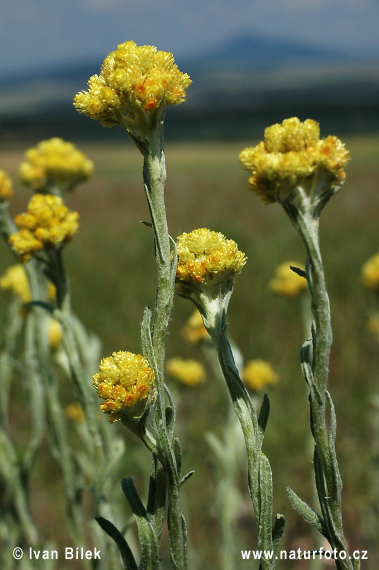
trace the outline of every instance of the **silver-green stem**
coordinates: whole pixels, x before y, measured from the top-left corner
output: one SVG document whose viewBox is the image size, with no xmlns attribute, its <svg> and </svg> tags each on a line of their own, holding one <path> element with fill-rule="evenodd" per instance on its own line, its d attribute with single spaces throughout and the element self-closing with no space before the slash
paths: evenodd
<svg viewBox="0 0 379 570">
<path fill-rule="evenodd" d="M 157 271 L 157 290 L 151 330 L 151 335 L 154 358 L 153 364 L 156 376 L 157 401 L 155 407 L 158 442 L 160 449 L 160 457 L 168 477 L 168 527 L 171 555 L 174 566 L 179 570 L 186 570 L 188 566 L 187 539 L 186 525 L 182 510 L 180 492 L 180 470 L 174 450 L 172 437 L 169 433 L 166 420 L 166 392 L 164 380 L 165 345 L 168 326 L 173 304 L 175 271 L 175 260 L 171 260 L 171 244 L 167 224 L 164 194 L 166 175 L 162 135 L 162 124 L 160 124 L 150 138 L 147 152 L 143 152 L 144 160 L 143 174 L 145 191 L 150 211 L 154 234 L 155 252 Z"/>
<path fill-rule="evenodd" d="M 320 503 L 330 539 L 331 546 L 339 552 L 344 551 L 346 558 L 336 560 L 337 569 L 352 570 L 359 567 L 353 564 L 349 556 L 343 532 L 341 496 L 342 492 L 342 482 L 337 462 L 335 446 L 335 420 L 333 404 L 327 390 L 329 371 L 329 362 L 332 343 L 332 333 L 330 307 L 326 286 L 323 264 L 319 246 L 318 227 L 318 218 L 307 213 L 299 212 L 295 219 L 295 223 L 304 241 L 308 256 L 307 276 L 312 297 L 312 309 L 314 320 L 311 390 L 310 402 L 312 431 L 316 447 L 315 464 L 316 482 Z M 321 465 L 322 473 L 318 473 L 317 466 L 318 460 Z"/>
</svg>

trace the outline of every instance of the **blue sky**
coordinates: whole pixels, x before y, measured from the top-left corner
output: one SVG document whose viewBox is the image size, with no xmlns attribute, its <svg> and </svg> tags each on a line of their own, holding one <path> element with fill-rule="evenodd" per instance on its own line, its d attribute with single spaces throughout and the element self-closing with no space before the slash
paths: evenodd
<svg viewBox="0 0 379 570">
<path fill-rule="evenodd" d="M 0 75 L 17 74 L 69 62 L 99 58 L 99 66 L 106 55 L 115 48 L 118 43 L 131 39 L 140 44 L 154 44 L 160 49 L 173 52 L 177 60 L 216 46 L 241 33 L 255 32 L 279 39 L 286 39 L 349 50 L 371 50 L 379 55 L 379 0 L 174 0 L 2 0 L 0 19 Z"/>
</svg>

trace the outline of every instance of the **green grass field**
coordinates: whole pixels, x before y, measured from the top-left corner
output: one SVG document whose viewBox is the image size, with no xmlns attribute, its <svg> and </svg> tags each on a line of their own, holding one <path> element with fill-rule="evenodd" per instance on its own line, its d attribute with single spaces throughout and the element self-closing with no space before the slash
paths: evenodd
<svg viewBox="0 0 379 570">
<path fill-rule="evenodd" d="M 308 443 L 309 422 L 306 387 L 300 372 L 299 351 L 304 338 L 299 307 L 295 300 L 274 297 L 266 287 L 277 265 L 289 259 L 305 263 L 304 246 L 279 205 L 266 206 L 248 190 L 247 173 L 240 168 L 237 157 L 241 149 L 258 141 L 243 141 L 230 143 L 168 144 L 166 150 L 167 180 L 166 203 L 171 236 L 200 227 L 220 231 L 237 242 L 249 259 L 237 280 L 229 311 L 230 333 L 246 359 L 262 358 L 270 361 L 280 377 L 279 385 L 269 389 L 272 410 L 265 440 L 265 450 L 273 469 L 275 512 L 282 512 L 287 518 L 287 530 L 281 548 L 296 548 L 300 545 L 309 545 L 310 529 L 290 507 L 285 490 L 288 484 L 306 500 L 312 501 L 311 454 Z M 330 389 L 336 408 L 338 422 L 337 449 L 344 486 L 343 497 L 345 532 L 351 549 L 372 549 L 373 473 L 379 456 L 374 457 L 375 438 L 379 437 L 372 396 L 379 393 L 379 346 L 377 338 L 366 330 L 367 314 L 377 300 L 366 292 L 360 281 L 361 265 L 379 250 L 379 136 L 361 136 L 344 141 L 352 154 L 345 185 L 326 207 L 321 218 L 321 243 L 331 304 L 334 341 L 331 359 Z M 68 206 L 80 212 L 80 231 L 66 250 L 65 258 L 71 282 L 73 310 L 102 341 L 104 357 L 115 350 L 140 351 L 139 330 L 144 305 L 153 305 L 155 293 L 155 270 L 151 230 L 139 222 L 149 217 L 142 186 L 142 158 L 129 141 L 123 145 L 90 144 L 78 147 L 96 163 L 93 178 L 68 197 Z M 203 433 L 210 430 L 220 435 L 226 411 L 226 393 L 213 378 L 210 369 L 206 384 L 193 390 L 173 388 L 179 399 L 178 431 L 183 443 L 184 470 L 195 469 L 195 474 L 183 488 L 184 509 L 188 520 L 194 568 L 219 569 L 219 531 L 217 513 L 212 505 L 215 490 L 212 461 Z M 44 488 L 59 495 L 59 485 L 50 481 L 55 472 L 43 453 L 35 482 L 39 503 L 33 505 L 45 533 L 53 538 L 64 514 L 51 506 Z M 204 359 L 197 348 L 182 341 L 180 330 L 193 309 L 188 301 L 177 297 L 168 338 L 167 355 Z M 31 194 L 17 182 L 17 170 L 25 149 L 4 149 L 0 158 L 0 166 L 15 180 L 16 194 L 11 206 L 14 214 L 24 209 Z M 236 550 L 255 548 L 256 536 L 245 480 L 245 473 L 241 473 L 240 486 L 246 500 L 238 522 Z M 144 490 L 148 481 L 148 456 L 128 432 L 124 436 L 130 439 L 130 452 L 125 461 L 125 475 L 135 475 L 138 488 Z M 13 260 L 5 245 L 1 243 L 0 274 Z M 237 555 L 235 569 L 250 567 L 244 562 Z M 297 561 L 293 569 L 308 568 Z M 110 425 L 109 430 L 122 430 L 122 426 Z M 288 561 L 278 568 L 291 569 Z M 6 306 L 1 298 L 1 312 Z"/>
</svg>

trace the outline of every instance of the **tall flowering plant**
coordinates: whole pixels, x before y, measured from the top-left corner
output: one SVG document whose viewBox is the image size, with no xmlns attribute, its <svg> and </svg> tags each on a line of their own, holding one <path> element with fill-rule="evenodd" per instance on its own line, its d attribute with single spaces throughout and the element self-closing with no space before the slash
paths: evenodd
<svg viewBox="0 0 379 570">
<path fill-rule="evenodd" d="M 354 570 L 359 569 L 359 561 L 350 558 L 344 536 L 342 521 L 342 482 L 338 465 L 335 446 L 336 434 L 336 417 L 332 399 L 328 390 L 329 362 L 332 340 L 331 318 L 318 232 L 320 215 L 327 202 L 343 185 L 345 178 L 345 168 L 349 160 L 349 154 L 340 140 L 334 136 L 320 138 L 319 125 L 311 119 L 302 122 L 297 118 L 291 118 L 266 129 L 264 140 L 255 147 L 246 148 L 240 154 L 240 162 L 250 173 L 249 184 L 252 191 L 260 196 L 265 203 L 280 203 L 298 231 L 305 246 L 307 257 L 306 271 L 297 267 L 292 269 L 306 279 L 311 296 L 313 319 L 310 338 L 304 343 L 301 352 L 301 363 L 303 375 L 309 389 L 311 431 L 314 439 L 314 470 L 321 515 L 301 500 L 291 488 L 287 489 L 293 507 L 325 537 L 336 552 L 336 564 L 339 569 Z"/>
</svg>

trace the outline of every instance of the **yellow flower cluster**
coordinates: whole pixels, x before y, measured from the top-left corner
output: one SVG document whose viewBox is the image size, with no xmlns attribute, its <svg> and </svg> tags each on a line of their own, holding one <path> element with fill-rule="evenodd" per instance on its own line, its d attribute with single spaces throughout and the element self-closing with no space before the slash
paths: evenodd
<svg viewBox="0 0 379 570">
<path fill-rule="evenodd" d="M 34 253 L 45 248 L 53 248 L 71 240 L 72 237 L 78 229 L 78 213 L 74 211 L 69 211 L 60 197 L 55 196 L 48 194 L 35 194 L 29 202 L 27 212 L 21 214 L 15 217 L 15 222 L 19 229 L 17 233 L 11 235 L 9 241 L 14 250 L 18 253 L 22 262 L 28 261 Z"/>
<path fill-rule="evenodd" d="M 361 271 L 361 278 L 363 283 L 365 287 L 375 290 L 379 289 L 379 253 L 378 253 L 368 259 L 364 264 Z"/>
<path fill-rule="evenodd" d="M 249 180 L 250 188 L 256 193 L 261 196 L 264 202 L 269 203 L 277 201 L 281 203 L 291 198 L 296 188 L 304 184 L 308 186 L 314 175 L 321 174 L 331 189 L 340 185 L 345 180 L 345 173 L 344 168 L 349 160 L 349 154 L 340 140 L 334 136 L 329 136 L 324 139 L 320 139 L 319 125 L 316 121 L 308 119 L 303 122 L 295 117 L 284 120 L 282 124 L 276 124 L 265 129 L 265 142 L 260 142 L 257 146 L 244 149 L 239 156 L 241 165 L 251 173 Z"/>
<path fill-rule="evenodd" d="M 177 247 L 178 263 L 176 273 L 177 278 L 181 281 L 206 285 L 212 285 L 230 278 L 241 271 L 246 262 L 245 254 L 239 251 L 237 244 L 232 239 L 226 239 L 222 233 L 212 231 L 204 228 L 180 235 L 177 240 Z"/>
<path fill-rule="evenodd" d="M 278 381 L 278 377 L 268 362 L 260 359 L 255 359 L 248 362 L 244 368 L 242 374 L 242 378 L 246 386 L 253 391 L 259 391 L 269 385 L 275 385 Z"/>
<path fill-rule="evenodd" d="M 0 279 L 0 288 L 6 291 L 8 291 L 20 296 L 23 302 L 27 303 L 31 301 L 31 295 L 28 281 L 26 273 L 24 268 L 21 264 L 17 264 L 8 268 L 5 273 Z"/>
<path fill-rule="evenodd" d="M 184 339 L 194 344 L 201 342 L 205 338 L 210 338 L 208 333 L 204 325 L 200 312 L 196 309 L 187 321 L 183 329 L 182 334 Z"/>
<path fill-rule="evenodd" d="M 270 280 L 268 285 L 270 290 L 275 294 L 287 297 L 297 297 L 301 292 L 307 288 L 307 280 L 296 273 L 291 269 L 291 266 L 304 270 L 304 265 L 297 262 L 285 262 L 276 267 L 275 276 Z"/>
<path fill-rule="evenodd" d="M 92 161 L 91 161 L 71 143 L 65 141 L 60 138 L 53 138 L 48 140 L 42 141 L 35 147 L 28 149 L 25 156 L 26 160 L 20 164 L 20 173 L 21 181 L 26 185 L 31 187 L 36 191 L 49 191 L 49 189 L 57 188 L 64 191 L 69 189 L 73 189 L 79 183 L 88 179 L 92 173 L 94 166 Z"/>
<path fill-rule="evenodd" d="M 74 100 L 74 105 L 78 111 L 93 119 L 99 120 L 103 126 L 112 126 L 120 122 L 120 113 L 133 118 L 142 111 L 151 112 L 169 105 L 176 105 L 182 103 L 185 99 L 185 91 L 191 83 L 189 76 L 179 71 L 170 52 L 158 51 L 155 46 L 138 46 L 132 41 L 128 41 L 119 45 L 116 51 L 109 54 L 103 63 L 100 74 L 92 76 L 88 82 L 89 91 L 84 91 L 77 94 Z"/>
<path fill-rule="evenodd" d="M 166 372 L 171 376 L 180 382 L 180 383 L 189 387 L 195 387 L 204 381 L 206 377 L 205 369 L 199 361 L 192 359 L 184 359 L 179 357 L 175 357 L 168 360 L 166 364 Z"/>
<path fill-rule="evenodd" d="M 152 390 L 154 383 L 155 375 L 147 360 L 141 355 L 137 355 L 130 352 L 120 351 L 113 352 L 111 356 L 102 359 L 99 367 L 100 371 L 93 376 L 93 384 L 99 397 L 105 401 L 100 405 L 100 409 L 106 414 L 110 415 L 109 421 L 113 423 L 121 418 L 121 413 L 124 408 L 131 408 L 136 406 L 140 402 L 145 401 Z"/>
<path fill-rule="evenodd" d="M 0 170 L 0 200 L 8 200 L 13 194 L 13 185 L 11 180 L 6 173 L 2 170 Z"/>
<path fill-rule="evenodd" d="M 51 319 L 50 323 L 49 324 L 48 334 L 49 344 L 52 349 L 56 349 L 60 344 L 62 340 L 63 336 L 62 329 L 60 323 L 55 319 Z"/>
</svg>

